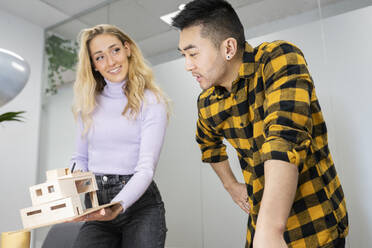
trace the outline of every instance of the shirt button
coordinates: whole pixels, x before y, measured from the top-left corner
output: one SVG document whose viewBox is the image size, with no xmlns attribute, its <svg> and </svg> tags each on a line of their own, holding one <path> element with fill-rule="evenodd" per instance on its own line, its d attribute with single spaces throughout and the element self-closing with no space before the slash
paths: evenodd
<svg viewBox="0 0 372 248">
<path fill-rule="evenodd" d="M 103 176 L 102 179 L 104 182 L 107 182 L 108 179 L 107 176 Z"/>
</svg>

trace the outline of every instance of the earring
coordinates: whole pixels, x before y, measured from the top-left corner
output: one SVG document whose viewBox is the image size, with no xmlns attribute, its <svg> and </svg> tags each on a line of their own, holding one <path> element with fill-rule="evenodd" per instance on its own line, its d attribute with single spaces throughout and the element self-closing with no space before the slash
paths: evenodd
<svg viewBox="0 0 372 248">
<path fill-rule="evenodd" d="M 228 60 L 230 60 L 230 55 L 227 55 L 226 58 Z"/>
</svg>

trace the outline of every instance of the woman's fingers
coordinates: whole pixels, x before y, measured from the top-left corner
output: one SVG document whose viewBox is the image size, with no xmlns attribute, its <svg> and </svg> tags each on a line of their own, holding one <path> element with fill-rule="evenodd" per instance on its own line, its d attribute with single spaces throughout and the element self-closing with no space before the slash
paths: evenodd
<svg viewBox="0 0 372 248">
<path fill-rule="evenodd" d="M 115 204 L 114 206 L 101 209 L 96 211 L 73 219 L 65 222 L 72 222 L 91 221 L 109 221 L 115 218 L 122 212 L 123 208 L 120 204 Z"/>
</svg>

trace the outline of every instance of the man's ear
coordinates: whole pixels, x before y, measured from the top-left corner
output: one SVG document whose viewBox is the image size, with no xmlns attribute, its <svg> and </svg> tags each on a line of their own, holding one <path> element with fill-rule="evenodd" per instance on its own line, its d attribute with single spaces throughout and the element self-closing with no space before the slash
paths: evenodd
<svg viewBox="0 0 372 248">
<path fill-rule="evenodd" d="M 235 38 L 229 37 L 223 41 L 221 45 L 222 47 L 222 53 L 224 56 L 226 60 L 230 60 L 236 55 L 238 50 L 237 41 Z"/>
</svg>

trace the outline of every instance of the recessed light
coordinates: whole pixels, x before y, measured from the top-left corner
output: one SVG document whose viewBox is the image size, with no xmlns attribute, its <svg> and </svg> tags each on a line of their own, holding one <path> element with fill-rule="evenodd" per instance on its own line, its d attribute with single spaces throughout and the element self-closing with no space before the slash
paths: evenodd
<svg viewBox="0 0 372 248">
<path fill-rule="evenodd" d="M 162 16 L 159 18 L 166 23 L 171 26 L 172 22 L 172 18 L 174 18 L 185 6 L 185 4 L 180 4 L 178 8 L 179 10 L 176 11 Z"/>
</svg>

